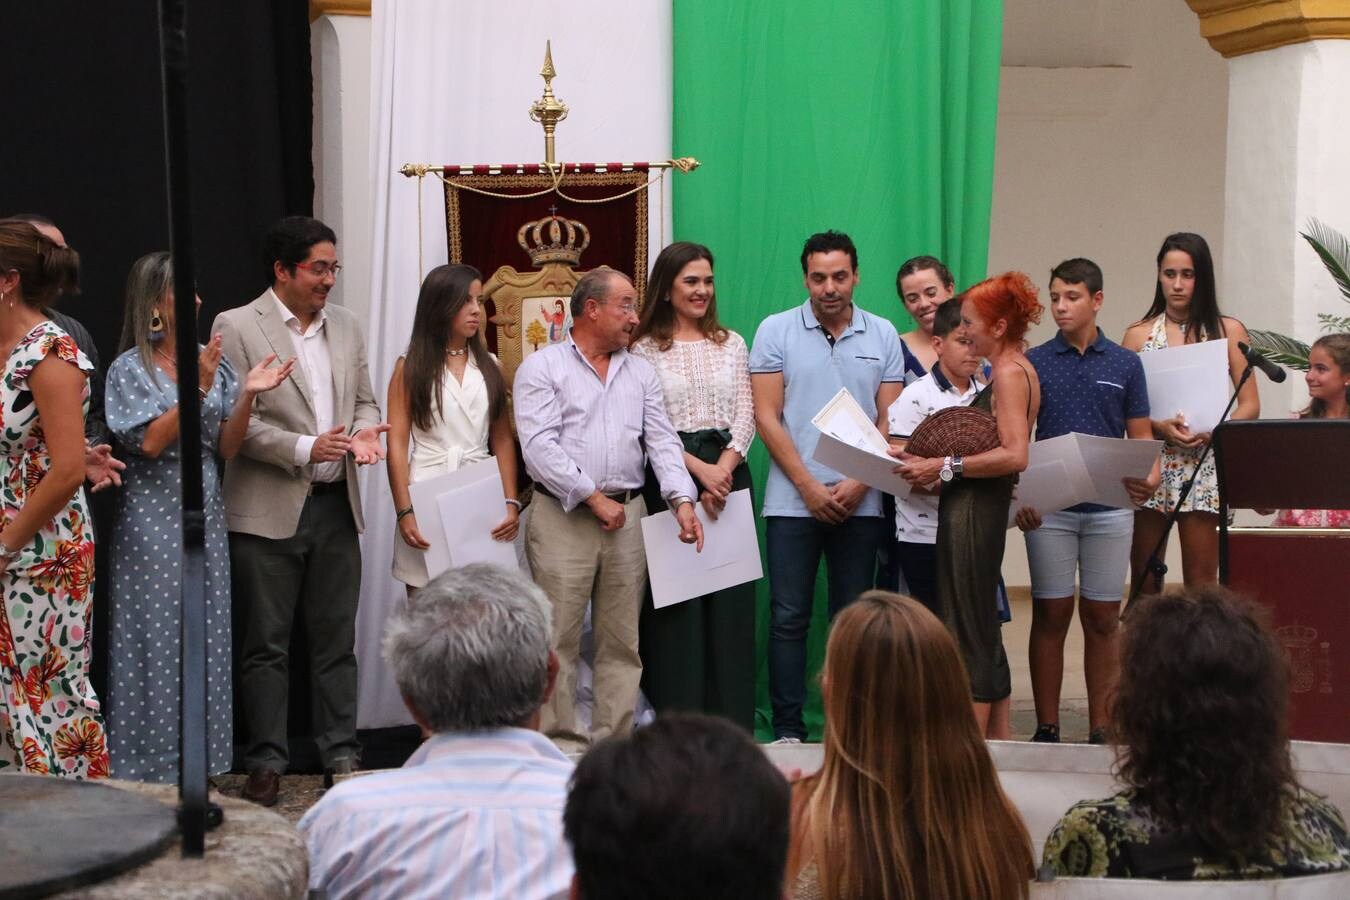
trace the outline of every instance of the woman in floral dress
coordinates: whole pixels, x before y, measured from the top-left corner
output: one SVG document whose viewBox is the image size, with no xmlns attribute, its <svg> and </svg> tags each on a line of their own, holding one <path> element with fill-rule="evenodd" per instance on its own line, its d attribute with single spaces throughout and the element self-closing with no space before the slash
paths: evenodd
<svg viewBox="0 0 1350 900">
<path fill-rule="evenodd" d="M 1182 417 L 1169 410 L 1154 410 L 1152 414 L 1172 417 L 1152 420 L 1153 436 L 1166 442 L 1161 457 L 1162 482 L 1156 493 L 1136 512 L 1131 553 L 1132 581 L 1136 581 L 1165 530 L 1166 517 L 1178 506 L 1181 489 L 1199 467 L 1199 472 L 1177 518 L 1184 582 L 1188 586 L 1217 582 L 1219 546 L 1217 527 L 1219 506 L 1217 476 L 1212 454 L 1199 462 L 1211 435 L 1191 432 Z M 1210 340 L 1228 339 L 1229 376 L 1235 386 L 1246 364 L 1236 343 L 1249 340 L 1245 327 L 1237 320 L 1220 314 L 1217 300 L 1214 268 L 1209 247 L 1203 237 L 1187 232 L 1168 235 L 1157 256 L 1158 273 L 1153 303 L 1143 319 L 1128 328 L 1120 344 L 1141 353 Z M 1260 413 L 1256 382 L 1250 379 L 1239 394 L 1231 419 L 1255 419 Z M 1162 589 L 1161 578 L 1152 574 L 1144 583 L 1145 594 Z"/>
<path fill-rule="evenodd" d="M 88 680 L 94 544 L 83 491 L 85 449 L 83 419 L 89 396 L 88 375 L 92 367 L 71 338 L 41 312 L 76 269 L 74 252 L 56 246 L 27 222 L 0 221 L 0 359 L 6 360 L 0 375 L 0 583 L 0 770 L 85 778 L 106 777 L 108 758 L 99 703 Z"/>
</svg>

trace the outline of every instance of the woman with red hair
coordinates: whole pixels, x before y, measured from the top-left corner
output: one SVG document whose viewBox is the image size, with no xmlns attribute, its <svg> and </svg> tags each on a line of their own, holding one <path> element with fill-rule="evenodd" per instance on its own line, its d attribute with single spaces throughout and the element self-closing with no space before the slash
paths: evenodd
<svg viewBox="0 0 1350 900">
<path fill-rule="evenodd" d="M 1039 378 L 1024 354 L 1026 331 L 1031 323 L 1038 322 L 1043 308 L 1031 281 L 1024 273 L 1008 272 L 983 281 L 962 293 L 962 325 L 976 352 L 988 359 L 993 369 L 990 382 L 970 405 L 995 416 L 999 444 L 992 449 L 964 457 L 923 458 L 901 453 L 904 464 L 897 470 L 913 485 L 941 484 L 937 542 L 938 592 L 947 626 L 956 638 L 966 664 L 977 723 L 987 738 L 1009 738 L 1011 679 L 995 602 L 1006 538 L 1009 507 L 1017 474 L 1026 469 L 1031 428 L 1040 406 Z"/>
</svg>

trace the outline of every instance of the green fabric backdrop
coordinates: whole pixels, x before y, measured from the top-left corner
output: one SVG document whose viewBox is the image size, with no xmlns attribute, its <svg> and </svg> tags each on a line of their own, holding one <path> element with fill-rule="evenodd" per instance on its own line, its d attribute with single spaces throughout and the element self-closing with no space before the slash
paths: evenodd
<svg viewBox="0 0 1350 900">
<path fill-rule="evenodd" d="M 722 321 L 751 341 L 761 319 L 804 300 L 799 257 L 802 242 L 812 232 L 833 228 L 849 232 L 860 250 L 857 305 L 911 328 L 894 289 L 895 271 L 906 258 L 928 252 L 945 260 L 962 286 L 985 276 L 1002 28 L 1002 0 L 850 0 L 825 6 L 776 0 L 674 0 L 674 154 L 696 156 L 704 167 L 677 182 L 673 212 L 676 238 L 708 244 L 716 258 L 717 298 Z M 769 738 L 766 655 L 768 615 L 767 582 L 761 582 L 758 601 L 759 737 Z M 816 672 L 823 654 L 825 627 L 822 577 L 810 642 L 809 671 Z M 814 678 L 805 716 L 813 739 L 818 739 L 822 719 Z M 762 495 L 767 455 L 758 441 L 749 455 L 758 495 Z"/>
</svg>

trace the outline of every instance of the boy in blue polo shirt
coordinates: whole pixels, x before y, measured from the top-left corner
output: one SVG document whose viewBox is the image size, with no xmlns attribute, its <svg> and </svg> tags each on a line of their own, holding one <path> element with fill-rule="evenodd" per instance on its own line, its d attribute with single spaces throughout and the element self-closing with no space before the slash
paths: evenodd
<svg viewBox="0 0 1350 900">
<path fill-rule="evenodd" d="M 1079 615 L 1084 635 L 1084 667 L 1089 706 L 1090 743 L 1106 743 L 1110 698 L 1119 672 L 1119 613 L 1126 580 L 1134 511 L 1082 503 L 1066 510 L 1041 515 L 1029 507 L 1018 511 L 1017 524 L 1024 531 L 1032 581 L 1033 615 L 1029 646 L 1031 678 L 1038 725 L 1033 741 L 1059 743 L 1059 703 L 1062 684 L 1064 643 L 1073 617 L 1076 580 L 1078 584 Z M 1059 330 L 1055 337 L 1027 353 L 1040 378 L 1042 399 L 1034 438 L 1039 441 L 1074 432 L 1105 437 L 1152 439 L 1146 382 L 1139 356 L 1104 337 L 1095 320 L 1104 300 L 1102 270 L 1090 260 L 1075 257 L 1052 269 L 1049 292 L 1051 310 Z M 1149 479 L 1125 479 L 1131 497 L 1142 504 L 1157 486 L 1157 465 Z"/>
</svg>

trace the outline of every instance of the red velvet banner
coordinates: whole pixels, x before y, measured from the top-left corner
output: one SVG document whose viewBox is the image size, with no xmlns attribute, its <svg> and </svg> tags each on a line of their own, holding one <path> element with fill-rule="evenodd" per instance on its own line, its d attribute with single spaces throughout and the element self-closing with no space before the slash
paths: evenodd
<svg viewBox="0 0 1350 900">
<path fill-rule="evenodd" d="M 523 226 L 551 218 L 582 223 L 590 239 L 577 264 L 550 280 L 532 279 L 538 286 L 516 291 L 512 301 L 518 306 L 519 294 L 538 294 L 539 311 L 531 308 L 523 318 L 518 309 L 508 314 L 496 297 L 489 297 L 489 313 L 494 322 L 488 333 L 489 346 L 500 355 L 509 376 L 521 359 L 539 344 L 515 342 L 539 337 L 542 327 L 546 343 L 558 337 L 564 323 L 553 321 L 557 298 L 570 289 L 568 277 L 605 264 L 630 276 L 641 295 L 647 272 L 648 222 L 647 170 L 635 167 L 627 171 L 592 171 L 607 165 L 571 165 L 558 187 L 563 195 L 553 189 L 554 177 L 533 167 L 473 167 L 473 174 L 457 174 L 463 167 L 445 169 L 448 254 L 451 262 L 472 264 L 482 272 L 486 283 L 505 267 L 523 275 L 549 268 L 545 265 L 536 266 L 517 238 Z M 527 330 L 536 319 L 540 328 Z"/>
</svg>

